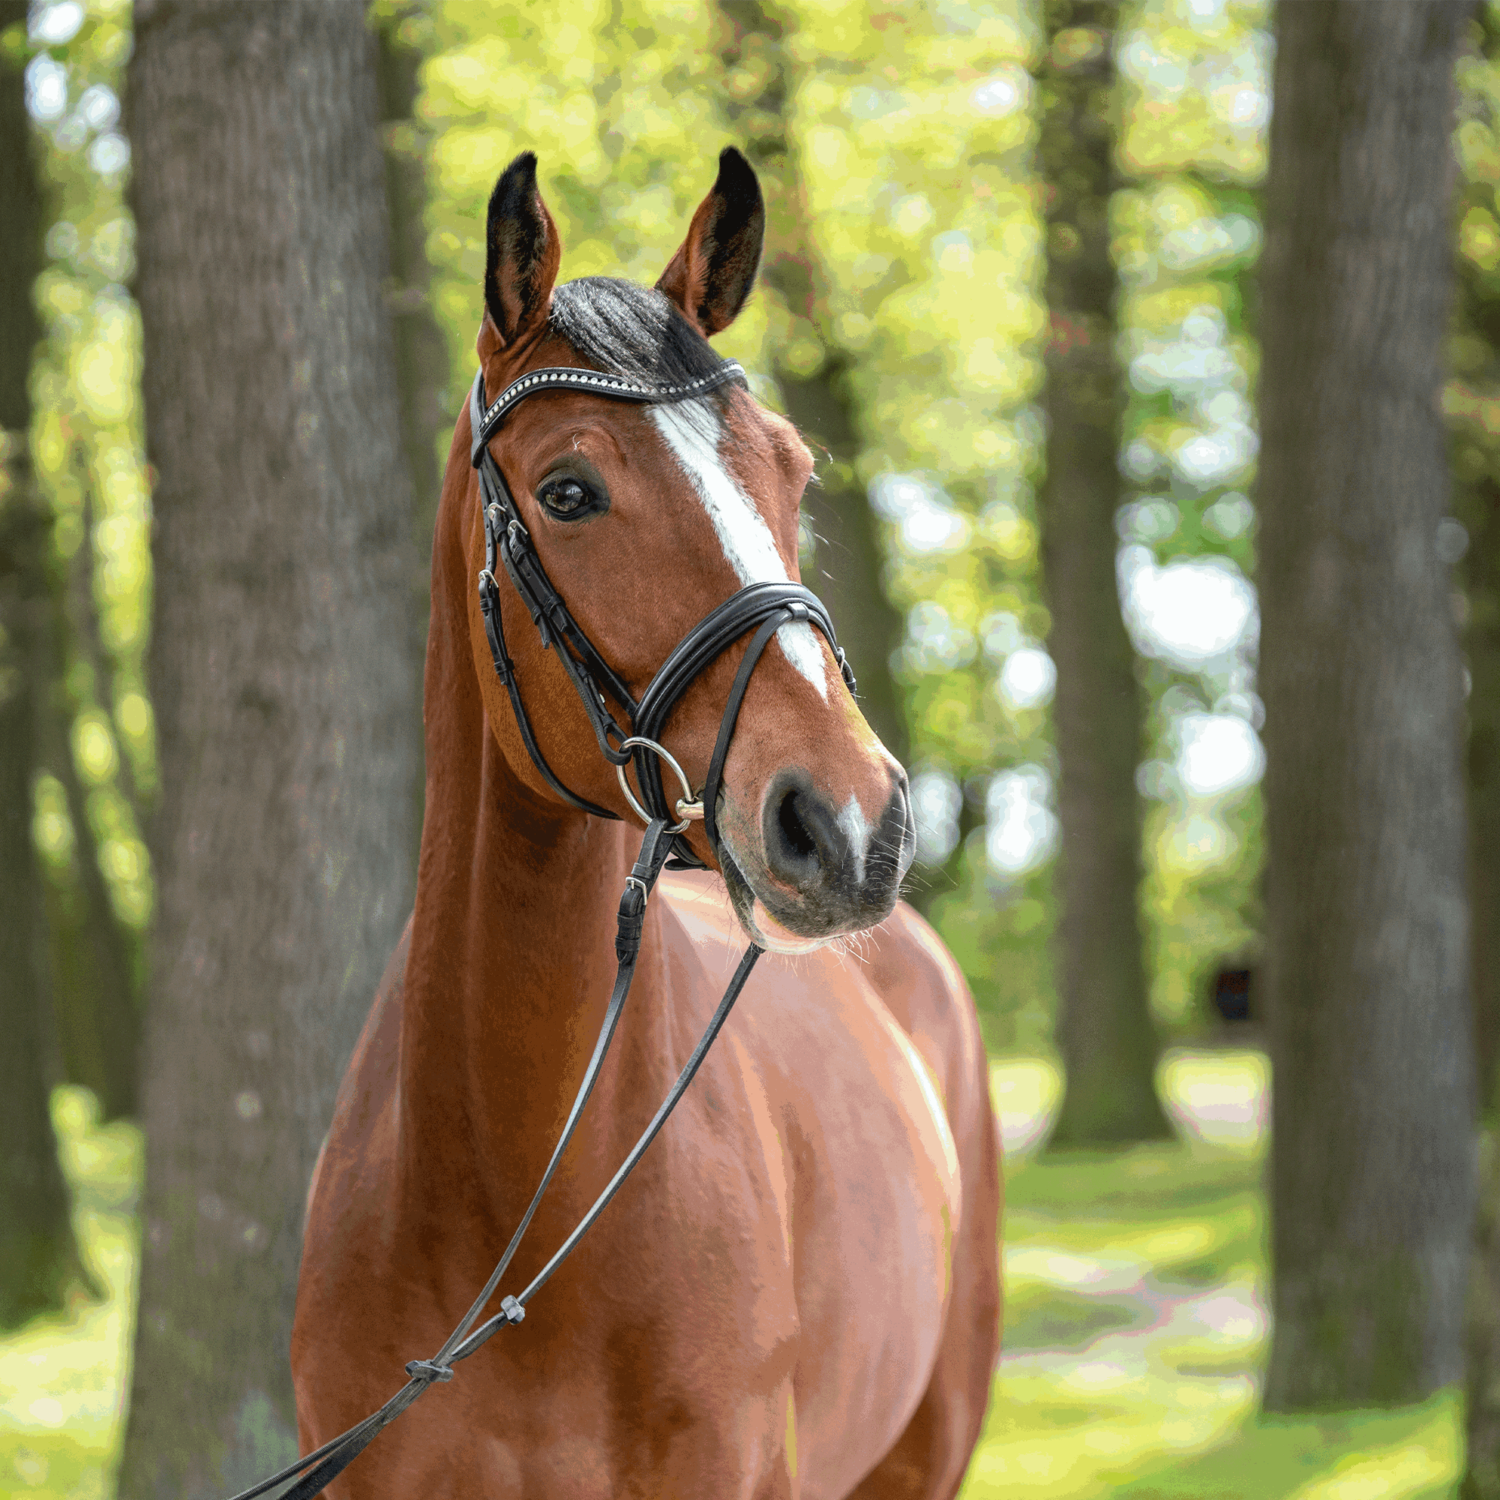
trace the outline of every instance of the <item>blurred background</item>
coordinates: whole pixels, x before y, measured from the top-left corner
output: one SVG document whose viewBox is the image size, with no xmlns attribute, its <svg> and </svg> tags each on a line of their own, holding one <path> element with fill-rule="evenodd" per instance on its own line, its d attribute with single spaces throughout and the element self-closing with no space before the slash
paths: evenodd
<svg viewBox="0 0 1500 1500">
<path fill-rule="evenodd" d="M 980 1009 L 1007 1148 L 1006 1331 L 990 1418 L 964 1496 L 1372 1496 L 1500 1495 L 1500 1269 L 1488 1205 L 1500 914 L 1500 6 L 1402 0 L 931 0 L 927 3 L 397 0 L 255 5 L 2 0 L 0 14 L 0 978 L 0 1490 L 42 1497 L 221 1493 L 275 1465 L 292 1441 L 284 1353 L 302 1193 L 343 1062 L 410 901 L 420 818 L 420 673 L 431 528 L 453 423 L 472 381 L 488 191 L 512 155 L 531 148 L 564 245 L 563 274 L 657 279 L 730 142 L 762 173 L 770 224 L 760 291 L 717 346 L 745 364 L 758 398 L 795 418 L 819 458 L 803 514 L 803 575 L 831 605 L 875 728 L 910 768 L 920 845 L 908 892 L 958 956 Z M 278 846 L 243 787 L 206 863 L 178 788 L 232 768 L 303 734 L 336 747 L 379 831 L 366 882 L 389 897 L 336 906 L 339 797 L 303 790 L 301 833 Z M 333 627 L 349 547 L 382 596 L 379 704 Z M 304 668 L 367 713 L 352 729 L 278 694 Z M 306 866 L 312 925 L 297 929 L 252 875 Z M 252 653 L 268 709 L 252 722 L 225 685 Z M 212 1371 L 241 1364 L 246 1339 L 271 1351 L 242 1387 Z M 281 1094 L 276 1060 L 299 1047 L 310 1060 Z M 143 1239 L 170 1257 L 138 1293 Z M 316 471 L 299 469 L 319 422 L 328 441 Z M 192 1235 L 235 1231 L 233 1258 Z"/>
</svg>

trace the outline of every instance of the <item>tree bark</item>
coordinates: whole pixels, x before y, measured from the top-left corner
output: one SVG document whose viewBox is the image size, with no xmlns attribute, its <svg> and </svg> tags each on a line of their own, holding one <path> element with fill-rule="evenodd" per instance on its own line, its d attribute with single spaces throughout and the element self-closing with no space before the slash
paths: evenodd
<svg viewBox="0 0 1500 1500">
<path fill-rule="evenodd" d="M 1459 1377 L 1475 1169 L 1460 739 L 1463 685 L 1447 573 L 1435 546 L 1450 489 L 1439 403 L 1441 354 L 1449 313 L 1452 72 L 1470 6 L 1462 0 L 1302 0 L 1279 6 L 1264 258 L 1260 571 L 1268 858 L 1266 979 L 1275 1080 L 1272 1139 L 1274 1337 L 1263 1405 L 1273 1412 L 1418 1399 Z"/>
<path fill-rule="evenodd" d="M 32 839 L 32 785 L 37 766 L 37 725 L 45 693 L 44 644 L 50 621 L 46 561 L 50 527 L 36 486 L 28 447 L 32 413 L 28 382 L 33 352 L 42 333 L 31 295 L 41 261 L 42 195 L 33 157 L 22 70 L 0 57 L 0 1030 L 6 1039 L 0 1049 L 0 1329 L 16 1326 L 38 1313 L 62 1307 L 70 1286 L 86 1281 L 71 1226 L 69 1193 L 60 1168 L 48 1107 L 54 1068 L 48 1049 L 41 876 Z M 0 0 L 0 32 L 26 18 L 26 0 Z"/>
<path fill-rule="evenodd" d="M 141 1290 L 131 1409 L 120 1480 L 122 1497 L 224 1495 L 259 1477 L 297 1449 L 287 1357 L 306 1187 L 344 1063 L 409 908 L 418 709 L 411 609 L 412 496 L 402 452 L 392 335 L 381 291 L 389 268 L 374 41 L 360 0 L 264 5 L 248 0 L 138 0 L 127 94 L 132 133 L 148 451 L 158 474 L 154 494 L 155 616 L 151 668 L 163 796 L 151 835 L 159 890 L 145 1072 L 147 1158 Z"/>
<path fill-rule="evenodd" d="M 1158 1044 L 1150 1015 L 1138 897 L 1141 880 L 1141 815 L 1136 783 L 1141 737 L 1141 694 L 1117 590 L 1115 513 L 1121 500 L 1118 455 L 1125 393 L 1116 351 L 1118 283 L 1110 252 L 1109 199 L 1120 184 L 1114 163 L 1115 77 L 1113 49 L 1118 7 L 1109 0 L 1048 0 L 1045 10 L 1049 54 L 1041 72 L 1043 112 L 1039 157 L 1047 195 L 1048 252 L 1046 294 L 1053 327 L 1046 355 L 1047 473 L 1038 495 L 1043 580 L 1051 616 L 1048 647 L 1058 669 L 1053 715 L 1059 762 L 1058 1045 L 1065 1065 L 1066 1091 L 1051 1143 L 1066 1146 L 1151 1139 L 1171 1134 L 1153 1085 Z"/>
<path fill-rule="evenodd" d="M 790 130 L 789 116 L 795 68 L 788 51 L 790 24 L 760 0 L 718 0 L 724 26 L 719 51 L 728 78 L 727 116 L 742 138 L 739 143 L 761 177 L 768 215 L 762 281 L 782 300 L 797 327 L 821 350 L 821 359 L 810 373 L 792 368 L 782 347 L 776 352 L 775 377 L 786 412 L 815 449 L 827 453 L 802 501 L 816 541 L 813 587 L 826 601 L 859 680 L 859 708 L 887 748 L 905 765 L 912 747 L 891 660 L 904 641 L 904 619 L 883 588 L 884 553 L 877 519 L 856 469 L 861 444 L 857 403 L 849 380 L 854 357 L 837 340 L 829 304 L 827 272 L 812 235 L 812 220 Z"/>
</svg>

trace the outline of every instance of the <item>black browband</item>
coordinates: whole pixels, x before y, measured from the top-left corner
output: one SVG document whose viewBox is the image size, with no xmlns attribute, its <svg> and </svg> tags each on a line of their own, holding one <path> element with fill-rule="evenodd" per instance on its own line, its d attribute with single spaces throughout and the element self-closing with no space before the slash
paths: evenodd
<svg viewBox="0 0 1500 1500">
<path fill-rule="evenodd" d="M 481 610 L 496 672 L 507 691 L 528 755 L 551 788 L 571 805 L 605 819 L 619 816 L 573 793 L 552 771 L 538 745 L 521 698 L 514 664 L 506 652 L 495 567 L 500 560 L 539 630 L 544 648 L 559 644 L 558 655 L 584 705 L 603 756 L 614 765 L 629 796 L 622 768 L 634 758 L 638 783 L 648 816 L 672 823 L 678 836 L 700 809 L 711 848 L 718 850 L 716 805 L 730 741 L 751 673 L 779 626 L 797 620 L 815 625 L 825 636 L 851 693 L 856 685 L 825 605 L 806 587 L 789 581 L 757 582 L 738 591 L 696 625 L 671 652 L 637 701 L 578 625 L 549 580 L 489 444 L 505 418 L 525 397 L 557 389 L 644 404 L 671 404 L 701 396 L 732 380 L 746 381 L 742 366 L 730 359 L 705 376 L 679 384 L 656 386 L 579 367 L 544 368 L 519 377 L 486 409 L 482 369 L 471 390 L 472 463 L 479 472 L 486 553 L 478 584 Z M 692 682 L 735 641 L 753 629 L 756 633 L 735 677 L 700 799 L 692 799 L 685 784 L 674 815 L 663 787 L 657 744 L 669 716 Z M 674 837 L 674 866 L 704 867 L 683 838 Z M 608 709 L 606 694 L 620 707 L 630 727 L 627 734 Z"/>
</svg>

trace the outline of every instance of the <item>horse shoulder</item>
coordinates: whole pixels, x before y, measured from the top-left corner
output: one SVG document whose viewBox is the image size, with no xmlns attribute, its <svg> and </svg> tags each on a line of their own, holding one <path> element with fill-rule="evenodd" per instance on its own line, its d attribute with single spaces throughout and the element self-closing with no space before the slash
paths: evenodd
<svg viewBox="0 0 1500 1500">
<path fill-rule="evenodd" d="M 931 1071 L 950 1117 L 971 1113 L 976 1084 L 988 1110 L 988 1082 L 984 1048 L 975 1005 L 961 970 L 932 926 L 908 904 L 900 902 L 890 917 L 870 932 L 862 955 L 869 981 Z"/>
</svg>

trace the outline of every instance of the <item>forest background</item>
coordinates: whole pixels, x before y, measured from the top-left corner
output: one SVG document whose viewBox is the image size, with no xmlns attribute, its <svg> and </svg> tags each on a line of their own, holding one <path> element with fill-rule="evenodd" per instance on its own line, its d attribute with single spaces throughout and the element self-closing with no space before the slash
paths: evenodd
<svg viewBox="0 0 1500 1500">
<path fill-rule="evenodd" d="M 1036 404 L 1050 323 L 1040 293 L 1045 251 L 1031 75 L 1040 51 L 1039 18 L 1027 9 L 945 3 L 871 21 L 859 7 L 807 6 L 790 43 L 804 81 L 793 99 L 793 131 L 863 439 L 855 466 L 879 517 L 886 590 L 906 621 L 895 664 L 922 837 L 915 892 L 965 967 L 994 1049 L 1045 1050 L 1050 1044 L 1054 755 L 1047 711 L 1053 680 L 1038 573 L 1034 493 L 1044 426 Z M 1265 167 L 1269 56 L 1265 5 L 1176 0 L 1128 9 L 1121 26 L 1122 160 L 1134 180 L 1111 208 L 1131 390 L 1121 464 L 1132 494 L 1119 516 L 1121 588 L 1149 702 L 1145 897 L 1153 1014 L 1168 1035 L 1204 1026 L 1213 969 L 1254 949 L 1260 852 L 1252 503 L 1255 350 L 1245 276 L 1260 245 L 1253 189 Z M 156 791 L 153 721 L 143 662 L 150 629 L 150 506 L 139 410 L 140 329 L 130 298 L 133 231 L 124 199 L 130 147 L 118 128 L 120 72 L 129 50 L 129 7 L 62 2 L 40 13 L 27 93 L 50 189 L 47 261 L 36 290 L 47 333 L 36 364 L 34 447 L 73 625 L 57 683 L 88 824 L 57 774 L 37 780 L 35 831 L 59 908 L 61 987 L 82 925 L 80 850 L 92 845 L 128 944 L 137 954 L 152 914 L 152 884 L 141 819 Z M 557 24 L 526 7 L 432 6 L 399 21 L 402 38 L 426 57 L 414 117 L 390 127 L 392 149 L 425 158 L 430 301 L 448 352 L 441 400 L 450 424 L 470 380 L 484 203 L 498 171 L 521 146 L 535 145 L 566 250 L 565 275 L 620 274 L 649 281 L 711 168 L 705 141 L 727 140 L 723 71 L 709 44 L 709 15 L 699 6 L 630 5 L 570 6 Z M 762 293 L 720 343 L 773 405 L 776 359 L 809 376 L 825 356 L 775 297 Z M 425 555 L 435 494 L 426 494 L 413 525 Z"/>
<path fill-rule="evenodd" d="M 720 346 L 747 366 L 757 395 L 780 406 L 789 386 L 836 374 L 853 440 L 821 463 L 825 491 L 868 497 L 881 589 L 896 622 L 884 731 L 911 766 L 921 842 L 912 891 L 965 966 L 995 1055 L 1048 1053 L 1054 1042 L 1058 766 L 1037 496 L 1047 432 L 1040 399 L 1046 357 L 1081 337 L 1046 301 L 1048 191 L 1038 161 L 1048 17 L 1028 5 L 796 5 L 778 8 L 772 49 L 726 61 L 719 13 L 760 7 L 608 3 L 542 7 L 379 3 L 394 262 L 387 302 L 404 337 L 408 440 L 414 550 L 425 559 L 442 452 L 471 373 L 485 197 L 514 152 L 533 146 L 565 247 L 564 276 L 606 272 L 652 281 L 707 181 L 716 147 L 755 127 L 777 68 L 789 91 L 778 106 L 823 280 L 813 314 L 771 278 Z M 1156 0 L 1112 8 L 1117 84 L 1110 94 L 1118 182 L 1108 212 L 1125 391 L 1116 567 L 1144 708 L 1142 899 L 1152 1020 L 1162 1040 L 1198 1038 L 1215 1028 L 1210 982 L 1220 969 L 1253 969 L 1260 947 L 1262 842 L 1255 560 L 1258 188 L 1266 168 L 1272 58 L 1269 7 L 1222 0 Z M 47 191 L 30 445 L 47 513 L 46 575 L 53 605 L 47 707 L 55 739 L 33 784 L 32 837 L 42 860 L 58 1046 L 67 1078 L 92 1086 L 107 1116 L 132 1114 L 134 1036 L 110 1037 L 110 1015 L 141 1014 L 155 890 L 143 833 L 160 792 L 146 654 L 152 617 L 150 482 L 144 454 L 128 143 L 118 104 L 131 43 L 129 6 L 60 0 L 2 34 L 10 60 L 25 67 L 27 108 Z M 1477 37 L 1460 70 L 1458 157 L 1465 178 L 1455 224 L 1465 286 L 1482 288 L 1500 260 L 1489 109 L 1500 85 Z M 1460 326 L 1447 402 L 1470 480 L 1486 471 L 1494 414 L 1483 385 L 1489 341 Z M 814 495 L 804 556 L 817 574 L 859 554 L 856 541 L 820 533 Z M 1438 535 L 1445 562 L 1463 559 L 1468 533 L 1451 518 Z M 409 579 L 412 629 L 425 628 L 424 568 Z M 876 630 L 851 642 L 856 657 L 885 649 Z"/>
</svg>

